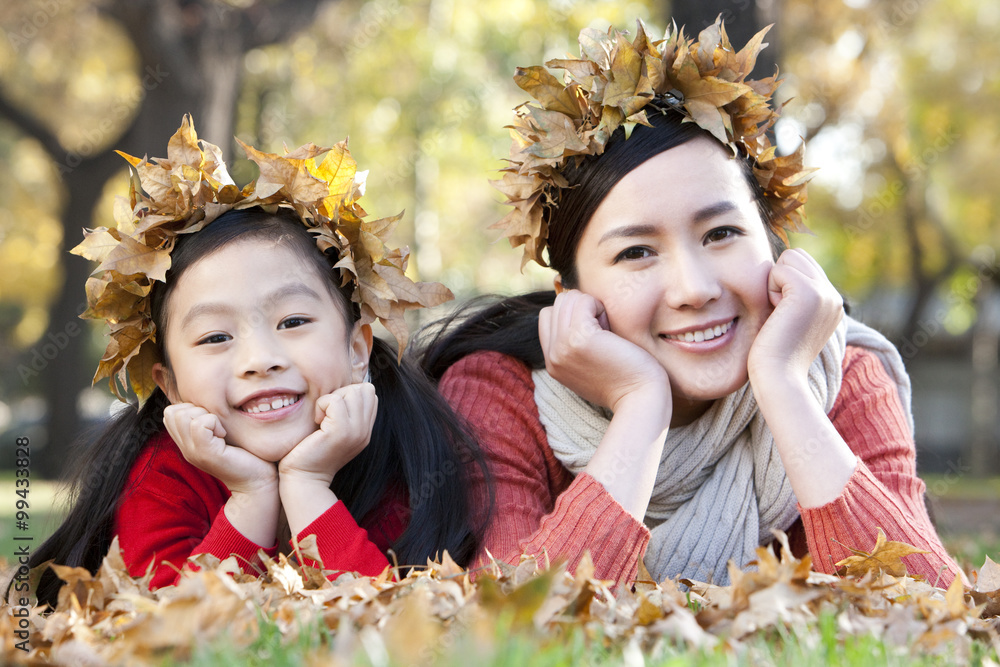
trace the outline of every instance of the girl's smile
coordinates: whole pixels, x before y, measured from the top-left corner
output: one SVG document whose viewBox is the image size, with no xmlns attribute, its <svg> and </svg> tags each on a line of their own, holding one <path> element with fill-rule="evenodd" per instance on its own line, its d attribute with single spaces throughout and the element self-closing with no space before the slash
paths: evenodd
<svg viewBox="0 0 1000 667">
<path fill-rule="evenodd" d="M 247 414 L 265 421 L 283 418 L 292 411 L 287 408 L 299 405 L 303 394 L 290 392 L 283 390 L 267 390 L 256 393 L 238 406 L 239 410 Z"/>
<path fill-rule="evenodd" d="M 293 249 L 265 240 L 248 240 L 231 244 L 193 263 L 179 278 L 167 303 L 165 346 L 170 369 L 160 366 L 155 376 L 172 403 L 191 403 L 216 416 L 224 427 L 226 444 L 240 446 L 266 461 L 278 461 L 314 430 L 322 417 L 316 400 L 346 385 L 363 380 L 369 352 L 360 327 L 349 328 L 343 308 L 326 286 L 330 280 L 305 263 Z"/>
<path fill-rule="evenodd" d="M 704 412 L 713 401 L 736 390 L 748 381 L 747 362 L 752 343 L 772 310 L 767 291 L 767 279 L 774 262 L 771 247 L 754 197 L 740 164 L 712 139 L 700 137 L 654 156 L 622 178 L 597 207 L 580 239 L 576 257 L 579 279 L 577 287 L 603 303 L 611 331 L 649 352 L 667 371 L 674 399 L 673 425 L 686 424 Z"/>
</svg>

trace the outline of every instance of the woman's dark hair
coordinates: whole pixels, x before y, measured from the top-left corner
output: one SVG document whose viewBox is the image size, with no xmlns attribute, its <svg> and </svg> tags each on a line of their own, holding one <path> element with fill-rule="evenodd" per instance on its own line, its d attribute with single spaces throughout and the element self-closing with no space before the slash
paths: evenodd
<svg viewBox="0 0 1000 667">
<path fill-rule="evenodd" d="M 484 465 L 476 443 L 423 373 L 408 358 L 397 364 L 397 354 L 388 343 L 375 338 L 368 369 L 380 403 L 370 443 L 339 472 L 330 486 L 358 521 L 379 508 L 387 493 L 399 491 L 409 495 L 409 519 L 404 532 L 391 544 L 401 564 L 421 564 L 447 549 L 457 563 L 466 565 L 473 557 L 481 528 L 471 524 L 464 467 L 470 463 Z M 63 524 L 31 555 L 31 568 L 50 560 L 63 565 L 80 566 L 96 573 L 111 543 L 115 516 L 133 465 L 151 437 L 163 429 L 163 410 L 170 402 L 158 388 L 140 409 L 124 408 L 88 447 L 83 448 L 72 484 L 74 502 Z M 270 214 L 256 207 L 224 214 L 197 233 L 180 237 L 171 255 L 172 265 L 165 284 L 157 283 L 151 297 L 151 309 L 158 331 L 165 331 L 167 300 L 178 278 L 194 263 L 236 240 L 267 239 L 293 249 L 313 264 L 343 308 L 349 331 L 360 315 L 332 267 L 337 258 L 322 255 L 305 226 L 291 214 Z M 49 568 L 42 573 L 36 592 L 39 601 L 55 606 L 61 582 Z M 160 335 L 160 357 L 166 360 Z"/>
<path fill-rule="evenodd" d="M 561 172 L 571 186 L 560 191 L 558 207 L 546 209 L 548 261 L 559 274 L 563 285 L 570 288 L 577 285 L 576 251 L 584 230 L 598 207 L 614 186 L 627 174 L 656 155 L 694 139 L 712 136 L 693 122 L 685 122 L 682 115 L 670 107 L 661 111 L 648 113 L 652 127 L 636 125 L 630 137 L 626 140 L 624 128 L 617 128 L 601 155 L 572 158 Z M 422 336 L 420 359 L 425 372 L 438 381 L 448 367 L 466 355 L 483 350 L 498 351 L 518 359 L 533 369 L 545 367 L 537 330 L 538 311 L 554 302 L 555 293 L 548 290 L 497 301 L 493 297 L 485 308 L 478 300 L 462 308 Z M 775 215 L 753 173 L 752 160 L 744 154 L 738 160 L 755 198 L 775 259 L 786 248 L 772 228 Z"/>
</svg>

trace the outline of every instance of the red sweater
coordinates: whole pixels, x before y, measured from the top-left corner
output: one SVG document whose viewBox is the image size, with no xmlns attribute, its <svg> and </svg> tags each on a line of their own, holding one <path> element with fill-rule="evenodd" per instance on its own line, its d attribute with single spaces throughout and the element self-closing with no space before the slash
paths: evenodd
<svg viewBox="0 0 1000 667">
<path fill-rule="evenodd" d="M 244 537 L 228 520 L 223 509 L 231 494 L 222 482 L 188 463 L 165 430 L 151 439 L 132 468 L 116 514 L 114 529 L 126 564 L 132 576 L 143 576 L 151 563 L 155 563 L 155 574 L 149 586 L 156 588 L 175 583 L 188 557 L 208 552 L 222 559 L 232 555 L 252 564 L 259 564 L 258 550 L 263 548 L 271 557 L 277 553 L 277 544 L 265 548 Z M 405 529 L 409 510 L 404 498 L 388 495 L 382 506 L 369 513 L 359 525 L 340 500 L 297 535 L 299 541 L 311 534 L 317 535 L 317 546 L 325 568 L 338 571 L 355 571 L 368 576 L 379 575 L 389 564 L 385 554 L 390 545 Z"/>
<path fill-rule="evenodd" d="M 495 352 L 478 352 L 463 359 L 447 370 L 439 385 L 441 393 L 476 430 L 495 485 L 495 506 L 475 564 L 488 563 L 487 550 L 497 559 L 515 564 L 522 553 L 547 555 L 550 561 L 565 557 L 573 568 L 586 549 L 590 549 L 598 577 L 625 583 L 633 580 L 649 539 L 649 529 L 621 507 L 597 480 L 585 472 L 575 477 L 557 459 L 550 448 L 534 400 L 534 384 L 528 367 L 514 359 Z M 923 575 L 932 584 L 947 586 L 959 570 L 941 543 L 924 505 L 924 483 L 916 475 L 915 448 L 897 391 L 878 358 L 859 348 L 847 347 L 842 388 L 828 417 L 859 459 L 856 470 L 838 499 L 819 508 L 799 508 L 800 518 L 788 532 L 794 550 L 799 556 L 809 550 L 815 570 L 832 574 L 835 563 L 850 554 L 843 545 L 870 551 L 880 526 L 889 538 L 927 550 L 930 554 L 906 556 L 908 572 Z M 483 476 L 474 465 L 470 470 L 474 499 L 482 498 Z M 480 520 L 487 509 L 480 501 L 476 511 Z"/>
</svg>

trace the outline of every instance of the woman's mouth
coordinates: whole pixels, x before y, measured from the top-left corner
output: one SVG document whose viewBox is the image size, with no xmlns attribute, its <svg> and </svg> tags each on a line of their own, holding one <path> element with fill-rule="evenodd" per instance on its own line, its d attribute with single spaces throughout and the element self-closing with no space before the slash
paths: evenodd
<svg viewBox="0 0 1000 667">
<path fill-rule="evenodd" d="M 687 343 L 696 343 L 708 341 L 723 335 L 736 323 L 736 317 L 734 319 L 724 323 L 703 329 L 684 332 L 677 334 L 661 334 L 661 338 L 668 340 L 674 340 Z"/>
</svg>

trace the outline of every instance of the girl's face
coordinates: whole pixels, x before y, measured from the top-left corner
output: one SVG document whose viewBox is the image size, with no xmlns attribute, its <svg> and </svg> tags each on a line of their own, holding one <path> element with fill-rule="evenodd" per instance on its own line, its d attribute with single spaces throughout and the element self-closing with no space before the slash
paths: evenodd
<svg viewBox="0 0 1000 667">
<path fill-rule="evenodd" d="M 771 248 L 752 193 L 740 165 L 710 138 L 698 138 L 666 151 L 643 163 L 618 182 L 598 207 L 582 236 L 576 254 L 579 288 L 604 303 L 611 331 L 647 350 L 668 371 L 674 399 L 673 425 L 688 423 L 708 409 L 711 402 L 741 387 L 748 380 L 747 363 L 750 347 L 772 308 L 767 295 L 767 280 L 773 261 Z"/>
<path fill-rule="evenodd" d="M 350 383 L 360 382 L 366 373 L 370 349 L 363 327 L 348 328 L 340 305 L 315 270 L 292 249 L 263 239 L 234 242 L 192 264 L 180 277 L 166 305 L 165 347 L 170 368 L 157 364 L 153 377 L 172 403 L 193 403 L 218 417 L 226 431 L 226 443 L 244 448 L 265 461 L 278 461 L 317 427 L 316 399 Z"/>
</svg>

